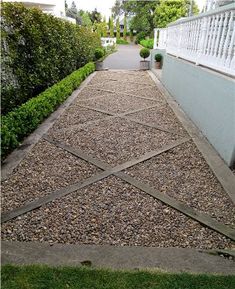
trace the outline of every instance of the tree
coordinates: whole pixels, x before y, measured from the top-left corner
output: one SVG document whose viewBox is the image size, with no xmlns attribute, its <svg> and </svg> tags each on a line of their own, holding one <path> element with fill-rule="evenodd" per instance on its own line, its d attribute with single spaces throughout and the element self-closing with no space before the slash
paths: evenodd
<svg viewBox="0 0 235 289">
<path fill-rule="evenodd" d="M 103 37 L 107 37 L 107 27 L 106 18 L 104 15 L 103 20 L 102 25 L 103 23 L 102 28 L 102 35 Z"/>
<path fill-rule="evenodd" d="M 90 13 L 89 12 L 89 16 L 93 24 L 96 22 L 96 23 L 100 23 L 102 20 L 102 16 L 100 12 L 98 12 L 96 8 Z"/>
<path fill-rule="evenodd" d="M 78 12 L 75 2 L 73 1 L 70 8 L 67 8 L 66 12 L 66 16 L 69 17 L 74 18 L 72 19 L 76 19 L 76 23 L 80 25 L 82 24 L 82 20 L 81 17 Z"/>
<path fill-rule="evenodd" d="M 107 25 L 106 23 L 102 21 L 103 22 L 95 22 L 93 26 L 94 28 L 94 29 L 100 37 L 107 37 Z"/>
<path fill-rule="evenodd" d="M 88 12 L 82 12 L 84 13 L 80 13 L 82 20 L 82 26 L 88 27 L 92 27 L 92 22 L 89 16 Z"/>
<path fill-rule="evenodd" d="M 134 30 L 138 32 L 136 33 L 145 32 L 146 35 L 152 33 L 150 32 L 154 29 L 152 24 L 151 26 L 148 19 L 148 17 L 144 14 L 142 14 L 137 17 L 133 17 L 131 21 L 130 22 L 130 27 L 133 31 Z"/>
<path fill-rule="evenodd" d="M 116 0 L 114 6 L 112 8 L 112 13 L 114 17 L 115 18 L 122 15 L 123 9 L 123 1 L 119 0 Z"/>
<path fill-rule="evenodd" d="M 112 15 L 110 18 L 110 37 L 114 37 L 114 23 Z"/>
<path fill-rule="evenodd" d="M 156 27 L 160 28 L 165 27 L 170 23 L 177 20 L 177 19 L 188 16 L 190 5 L 190 1 L 188 0 L 161 0 L 159 5 L 156 8 L 154 12 L 154 21 L 155 27 Z M 197 6 L 193 0 L 193 13 L 196 14 L 200 11 L 199 10 Z"/>
<path fill-rule="evenodd" d="M 126 15 L 132 16 L 132 20 L 130 24 L 132 30 L 136 30 L 137 32 L 146 31 L 147 34 L 149 34 L 153 31 L 154 27 L 153 19 L 156 6 L 158 5 L 160 0 L 152 1 L 131 1 L 117 0 L 114 5 L 112 9 L 113 13 L 116 15 L 122 15 L 123 13 Z"/>
<path fill-rule="evenodd" d="M 130 40 L 132 43 L 134 39 L 133 32 L 134 31 L 130 30 Z"/>
<path fill-rule="evenodd" d="M 117 18 L 116 23 L 116 38 L 119 39 L 120 37 L 120 25 L 119 18 Z"/>
<path fill-rule="evenodd" d="M 124 28 L 123 33 L 123 37 L 126 41 L 127 35 L 127 23 L 126 14 L 124 17 Z"/>
</svg>

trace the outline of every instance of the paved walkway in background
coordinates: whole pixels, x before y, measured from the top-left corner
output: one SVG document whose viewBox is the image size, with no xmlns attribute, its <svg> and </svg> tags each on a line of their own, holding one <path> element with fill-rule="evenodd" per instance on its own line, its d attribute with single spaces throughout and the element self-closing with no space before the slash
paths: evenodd
<svg viewBox="0 0 235 289">
<path fill-rule="evenodd" d="M 108 56 L 104 61 L 104 68 L 113 69 L 134 70 L 138 70 L 140 67 L 140 62 L 141 58 L 139 55 L 140 47 L 137 45 L 132 44 L 128 45 L 117 45 L 117 47 L 118 51 Z"/>
<path fill-rule="evenodd" d="M 195 248 L 202 249 L 233 248 L 235 216 L 235 207 L 197 148 L 192 139 L 169 106 L 161 90 L 153 81 L 147 72 L 135 71 L 104 71 L 96 73 L 49 130 L 27 155 L 2 184 L 2 237 L 4 241 L 37 242 L 48 243 L 52 245 L 58 243 L 83 245 L 81 244 L 100 245 Z"/>
</svg>

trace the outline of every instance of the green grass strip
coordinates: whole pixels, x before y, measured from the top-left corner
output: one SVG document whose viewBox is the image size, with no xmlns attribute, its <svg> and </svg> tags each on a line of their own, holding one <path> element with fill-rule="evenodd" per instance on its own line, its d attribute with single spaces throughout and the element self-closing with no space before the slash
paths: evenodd
<svg viewBox="0 0 235 289">
<path fill-rule="evenodd" d="M 197 274 L 197 275 L 184 273 L 178 274 L 163 273 L 156 271 L 138 271 L 140 270 L 126 271 L 122 270 L 116 271 L 112 270 L 96 269 L 85 267 L 50 267 L 37 265 L 25 266 L 20 266 L 6 265 L 2 267 L 2 289 L 151 289 L 234 289 L 235 281 L 235 276 L 226 276 Z"/>
</svg>

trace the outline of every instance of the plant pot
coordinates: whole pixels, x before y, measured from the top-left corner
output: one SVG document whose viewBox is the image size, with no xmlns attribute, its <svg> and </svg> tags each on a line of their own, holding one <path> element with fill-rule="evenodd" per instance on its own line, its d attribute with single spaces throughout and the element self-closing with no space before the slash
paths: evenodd
<svg viewBox="0 0 235 289">
<path fill-rule="evenodd" d="M 157 69 L 161 69 L 161 62 L 155 62 L 155 68 Z"/>
<path fill-rule="evenodd" d="M 95 63 L 96 67 L 96 71 L 104 70 L 103 69 L 103 61 L 98 61 Z"/>
<path fill-rule="evenodd" d="M 145 61 L 140 61 L 140 70 L 149 70 L 150 68 L 150 61 L 147 61 L 143 60 Z"/>
</svg>

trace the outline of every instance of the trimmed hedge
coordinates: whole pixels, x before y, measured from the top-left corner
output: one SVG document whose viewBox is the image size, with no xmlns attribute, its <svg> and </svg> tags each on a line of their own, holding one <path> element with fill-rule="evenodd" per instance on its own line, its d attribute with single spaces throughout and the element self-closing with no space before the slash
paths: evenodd
<svg viewBox="0 0 235 289">
<path fill-rule="evenodd" d="M 129 44 L 129 42 L 127 40 L 120 38 L 116 40 L 116 44 L 125 45 L 125 44 Z"/>
<path fill-rule="evenodd" d="M 2 113 L 5 114 L 25 102 L 31 98 L 36 96 L 47 88 L 61 80 L 69 74 L 93 60 L 95 48 L 101 47 L 100 39 L 97 33 L 92 32 L 90 28 L 82 27 L 51 15 L 43 13 L 38 9 L 34 8 L 25 8 L 22 4 L 16 3 L 1 3 L 1 40 L 2 56 L 1 60 L 2 68 Z"/>
<path fill-rule="evenodd" d="M 146 34 L 143 30 L 142 32 L 139 32 L 136 36 L 135 43 L 138 44 L 139 44 L 141 40 L 145 39 Z"/>
<path fill-rule="evenodd" d="M 147 48 L 142 48 L 139 53 L 140 55 L 144 60 L 149 57 L 150 53 L 149 49 Z"/>
<path fill-rule="evenodd" d="M 154 39 L 145 39 L 140 41 L 140 45 L 141 45 L 146 48 L 151 49 L 153 49 Z"/>
<path fill-rule="evenodd" d="M 97 48 L 95 51 L 94 55 L 95 61 L 97 61 L 104 57 L 105 53 L 105 50 L 101 48 Z"/>
<path fill-rule="evenodd" d="M 2 117 L 1 128 L 1 154 L 3 159 L 14 149 L 19 146 L 21 141 L 38 127 L 38 125 L 54 111 L 55 111 L 58 106 L 65 101 L 68 96 L 76 89 L 87 76 L 95 70 L 95 66 L 93 62 L 91 62 L 69 75 L 58 83 L 47 89 L 39 95 L 31 99 L 17 108 L 10 112 L 6 115 Z"/>
</svg>

